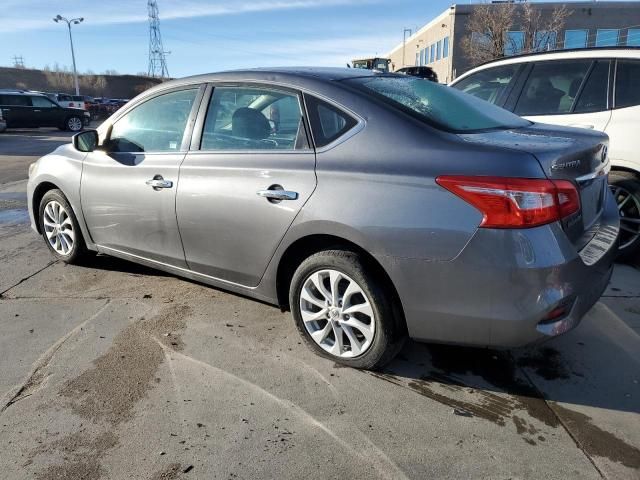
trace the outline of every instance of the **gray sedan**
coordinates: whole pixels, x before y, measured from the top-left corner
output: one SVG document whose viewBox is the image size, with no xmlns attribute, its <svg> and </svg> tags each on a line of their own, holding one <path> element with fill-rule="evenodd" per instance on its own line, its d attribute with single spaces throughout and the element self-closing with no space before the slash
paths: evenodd
<svg viewBox="0 0 640 480">
<path fill-rule="evenodd" d="M 606 134 L 531 123 L 472 96 L 419 78 L 357 70 L 307 68 L 239 71 L 191 77 L 161 84 L 134 99 L 95 130 L 86 131 L 31 166 L 28 193 L 32 227 L 41 234 L 55 257 L 68 263 L 84 262 L 95 252 L 123 258 L 290 309 L 301 335 L 316 352 L 343 364 L 360 368 L 376 368 L 391 360 L 407 336 L 418 340 L 484 346 L 513 347 L 542 340 L 571 330 L 599 298 L 611 275 L 619 226 L 616 205 L 606 185 L 609 168 Z"/>
</svg>

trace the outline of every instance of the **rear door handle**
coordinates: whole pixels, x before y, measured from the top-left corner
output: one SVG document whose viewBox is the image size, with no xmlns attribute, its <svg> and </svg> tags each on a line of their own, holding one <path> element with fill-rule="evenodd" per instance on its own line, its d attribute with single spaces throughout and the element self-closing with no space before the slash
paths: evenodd
<svg viewBox="0 0 640 480">
<path fill-rule="evenodd" d="M 298 197 L 298 192 L 283 190 L 271 189 L 266 190 L 261 190 L 257 192 L 258 196 L 266 198 L 270 200 L 277 200 L 279 201 L 284 200 L 296 200 Z"/>
<path fill-rule="evenodd" d="M 156 190 L 166 188 L 172 188 L 173 184 L 173 182 L 168 180 L 164 180 L 161 176 L 157 176 L 152 179 L 146 181 L 146 184 L 150 186 Z"/>
</svg>

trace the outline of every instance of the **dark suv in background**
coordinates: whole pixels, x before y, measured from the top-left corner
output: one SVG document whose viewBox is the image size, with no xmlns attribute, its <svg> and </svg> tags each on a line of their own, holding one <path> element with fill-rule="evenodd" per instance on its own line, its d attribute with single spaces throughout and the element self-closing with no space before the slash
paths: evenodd
<svg viewBox="0 0 640 480">
<path fill-rule="evenodd" d="M 413 66 L 409 67 L 406 67 L 396 70 L 395 73 L 403 74 L 413 76 L 435 82 L 438 82 L 438 78 L 437 75 L 433 69 L 427 66 Z"/>
<path fill-rule="evenodd" d="M 79 131 L 90 122 L 90 114 L 82 109 L 62 107 L 58 104 L 43 94 L 33 92 L 13 90 L 0 90 L 0 107 L 7 128 L 32 127 L 56 127 L 62 130 Z"/>
</svg>

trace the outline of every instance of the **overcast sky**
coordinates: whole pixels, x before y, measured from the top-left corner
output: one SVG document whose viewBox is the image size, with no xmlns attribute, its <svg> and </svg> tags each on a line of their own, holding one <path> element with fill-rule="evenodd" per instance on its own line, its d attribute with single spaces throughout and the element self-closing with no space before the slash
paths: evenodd
<svg viewBox="0 0 640 480">
<path fill-rule="evenodd" d="M 402 40 L 402 28 L 419 28 L 454 2 L 439 0 L 158 0 L 164 46 L 170 53 L 166 58 L 170 75 L 176 77 L 235 68 L 283 65 L 343 66 L 354 57 L 383 55 Z M 52 18 L 59 13 L 67 18 L 85 17 L 84 23 L 73 27 L 77 65 L 80 72 L 114 70 L 123 73 L 147 72 L 148 61 L 147 0 L 0 0 L 0 66 L 11 66 L 13 55 L 23 55 L 26 67 L 42 68 L 46 65 L 70 66 L 71 62 L 66 25 L 53 23 Z"/>
</svg>

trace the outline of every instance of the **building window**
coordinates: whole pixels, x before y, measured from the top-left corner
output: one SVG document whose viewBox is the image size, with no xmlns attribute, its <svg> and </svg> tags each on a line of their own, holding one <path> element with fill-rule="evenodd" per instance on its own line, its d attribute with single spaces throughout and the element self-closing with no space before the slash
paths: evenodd
<svg viewBox="0 0 640 480">
<path fill-rule="evenodd" d="M 425 55 L 425 65 L 428 65 L 430 61 L 429 54 L 429 47 L 425 47 L 424 51 Z"/>
<path fill-rule="evenodd" d="M 448 36 L 443 39 L 443 51 L 442 56 L 443 58 L 447 58 L 449 55 L 449 38 Z"/>
<path fill-rule="evenodd" d="M 524 42 L 525 34 L 523 31 L 508 31 L 507 34 L 507 40 L 504 48 L 504 52 L 505 56 L 514 55 L 519 53 L 523 51 L 524 46 Z"/>
<path fill-rule="evenodd" d="M 421 50 L 421 61 L 420 65 L 426 65 L 427 61 L 426 56 L 426 48 Z"/>
<path fill-rule="evenodd" d="M 535 38 L 533 47 L 535 51 L 547 51 L 554 50 L 556 46 L 557 32 L 553 31 L 546 31 L 537 31 L 535 34 Z"/>
<path fill-rule="evenodd" d="M 588 30 L 584 29 L 585 30 L 566 30 L 565 35 L 564 48 L 566 49 L 585 48 L 587 45 Z"/>
<path fill-rule="evenodd" d="M 596 47 L 601 47 L 616 46 L 618 43 L 619 29 L 598 29 L 596 35 Z"/>
<path fill-rule="evenodd" d="M 432 44 L 430 47 L 430 61 L 433 62 L 435 61 L 435 44 Z"/>
<path fill-rule="evenodd" d="M 640 29 L 628 29 L 627 34 L 627 40 L 626 45 L 629 46 L 640 46 Z"/>
<path fill-rule="evenodd" d="M 420 52 L 417 52 L 416 55 L 415 66 L 418 66 L 419 65 L 420 57 Z"/>
<path fill-rule="evenodd" d="M 438 41 L 436 45 L 436 60 L 440 60 L 441 59 L 442 51 L 442 42 L 440 41 Z"/>
</svg>

